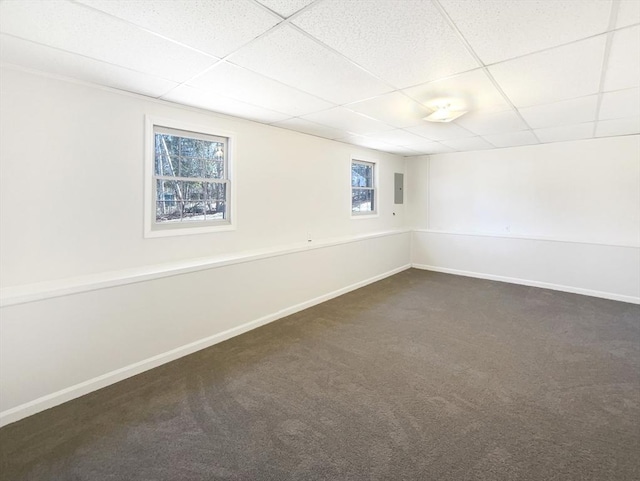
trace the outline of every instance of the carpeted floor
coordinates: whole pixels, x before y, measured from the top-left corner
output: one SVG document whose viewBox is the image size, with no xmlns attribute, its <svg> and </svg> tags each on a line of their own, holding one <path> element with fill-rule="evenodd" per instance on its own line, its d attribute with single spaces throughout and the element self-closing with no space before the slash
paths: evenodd
<svg viewBox="0 0 640 481">
<path fill-rule="evenodd" d="M 640 306 L 541 289 L 409 269 L 392 277 L 1 429 L 1 480 L 125 480 L 129 481 L 226 480 L 453 480 L 640 480 Z"/>
</svg>

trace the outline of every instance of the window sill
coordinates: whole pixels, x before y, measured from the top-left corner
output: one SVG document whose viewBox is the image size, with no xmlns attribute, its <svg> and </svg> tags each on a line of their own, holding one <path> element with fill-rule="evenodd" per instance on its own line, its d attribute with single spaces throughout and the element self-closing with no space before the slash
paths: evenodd
<svg viewBox="0 0 640 481">
<path fill-rule="evenodd" d="M 374 213 L 368 214 L 362 213 L 364 214 L 351 214 L 351 219 L 354 220 L 367 219 L 378 218 L 379 214 L 378 213 Z"/>
<path fill-rule="evenodd" d="M 167 237 L 213 233 L 231 231 L 236 230 L 236 226 L 232 224 L 225 224 L 221 225 L 212 225 L 197 227 L 171 228 L 167 229 L 151 229 L 147 228 L 144 233 L 144 238 L 152 238 Z"/>
</svg>

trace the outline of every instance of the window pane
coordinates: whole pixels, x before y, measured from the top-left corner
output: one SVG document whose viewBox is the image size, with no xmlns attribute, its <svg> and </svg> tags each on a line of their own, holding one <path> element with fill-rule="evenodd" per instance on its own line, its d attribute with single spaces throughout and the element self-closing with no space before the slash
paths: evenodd
<svg viewBox="0 0 640 481">
<path fill-rule="evenodd" d="M 194 157 L 180 156 L 179 161 L 180 161 L 179 176 L 182 177 L 203 177 L 203 160 L 199 157 Z"/>
<path fill-rule="evenodd" d="M 179 137 L 180 155 L 194 157 L 201 156 L 200 153 L 203 149 L 202 148 L 203 141 L 187 137 Z"/>
<path fill-rule="evenodd" d="M 168 222 L 182 219 L 183 213 L 183 204 L 181 201 L 181 191 L 179 183 L 174 181 L 170 181 L 156 180 L 156 222 Z"/>
<path fill-rule="evenodd" d="M 352 163 L 352 179 L 351 179 L 353 187 L 373 187 L 373 164 Z"/>
<path fill-rule="evenodd" d="M 374 193 L 373 189 L 368 189 L 352 188 L 352 212 L 373 212 L 375 207 L 374 204 Z"/>
<path fill-rule="evenodd" d="M 204 183 L 206 206 L 207 220 L 211 220 L 216 219 L 221 220 L 227 218 L 226 209 L 226 184 L 222 183 Z"/>
<path fill-rule="evenodd" d="M 171 176 L 176 176 L 178 167 L 178 137 L 162 134 L 155 134 L 155 171 L 156 175 Z"/>
<path fill-rule="evenodd" d="M 217 160 L 214 158 L 206 158 L 205 161 L 205 173 L 204 177 L 211 178 L 220 179 L 224 178 L 224 160 Z"/>
<path fill-rule="evenodd" d="M 227 192 L 227 177 L 226 138 L 172 129 L 158 126 L 154 134 L 155 145 L 154 154 L 154 164 L 156 195 L 154 200 L 156 208 L 156 223 L 189 223 L 196 224 L 200 222 L 218 220 L 228 220 Z M 176 180 L 164 180 L 157 177 L 171 178 Z"/>
</svg>

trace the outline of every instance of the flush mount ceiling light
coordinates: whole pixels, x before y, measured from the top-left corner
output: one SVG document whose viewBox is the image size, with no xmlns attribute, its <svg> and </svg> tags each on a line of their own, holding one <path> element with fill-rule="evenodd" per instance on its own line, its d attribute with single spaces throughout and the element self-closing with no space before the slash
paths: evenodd
<svg viewBox="0 0 640 481">
<path fill-rule="evenodd" d="M 450 122 L 468 112 L 467 110 L 461 110 L 454 108 L 452 108 L 450 104 L 435 106 L 435 111 L 422 119 L 432 122 Z"/>
</svg>

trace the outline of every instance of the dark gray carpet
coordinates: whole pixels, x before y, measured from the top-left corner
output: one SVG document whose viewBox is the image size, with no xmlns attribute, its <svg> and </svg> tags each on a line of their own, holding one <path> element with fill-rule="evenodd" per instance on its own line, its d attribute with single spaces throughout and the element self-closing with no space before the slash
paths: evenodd
<svg viewBox="0 0 640 481">
<path fill-rule="evenodd" d="M 415 270 L 409 270 L 190 356 L 0 429 L 2 480 L 438 480 L 640 480 L 640 306 L 577 295 Z"/>
</svg>

